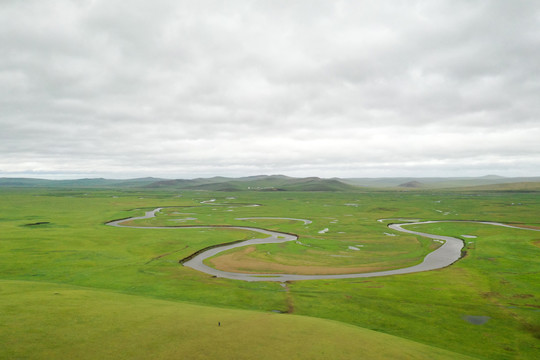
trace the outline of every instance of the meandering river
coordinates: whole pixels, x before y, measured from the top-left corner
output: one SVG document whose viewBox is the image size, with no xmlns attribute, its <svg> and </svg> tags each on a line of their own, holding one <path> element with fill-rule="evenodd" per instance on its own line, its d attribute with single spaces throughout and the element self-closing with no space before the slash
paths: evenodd
<svg viewBox="0 0 540 360">
<path fill-rule="evenodd" d="M 204 260 L 226 250 L 250 245 L 274 243 L 280 243 L 297 240 L 298 236 L 290 234 L 258 228 L 238 226 L 219 226 L 219 228 L 239 229 L 252 231 L 266 235 L 267 237 L 256 239 L 252 239 L 232 244 L 217 246 L 202 252 L 191 259 L 182 264 L 187 267 L 218 277 L 247 281 L 273 281 L 282 282 L 287 281 L 333 279 L 362 278 L 405 274 L 439 269 L 450 265 L 459 260 L 464 243 L 460 238 L 431 234 L 404 229 L 403 226 L 427 224 L 445 222 L 465 222 L 476 223 L 535 231 L 540 231 L 539 229 L 524 228 L 495 222 L 477 221 L 450 221 L 415 221 L 397 224 L 389 224 L 388 227 L 396 231 L 417 235 L 445 242 L 442 246 L 427 255 L 420 264 L 404 268 L 377 272 L 330 275 L 267 274 L 252 274 L 221 271 L 210 267 L 204 264 Z M 213 228 L 217 226 L 139 226 L 123 225 L 124 222 L 155 217 L 162 208 L 156 208 L 142 216 L 112 221 L 106 224 L 110 226 L 143 229 L 171 229 L 200 228 Z M 306 224 L 310 224 L 311 220 L 287 218 L 270 218 L 302 221 Z M 259 219 L 257 218 L 239 218 L 236 220 Z"/>
</svg>

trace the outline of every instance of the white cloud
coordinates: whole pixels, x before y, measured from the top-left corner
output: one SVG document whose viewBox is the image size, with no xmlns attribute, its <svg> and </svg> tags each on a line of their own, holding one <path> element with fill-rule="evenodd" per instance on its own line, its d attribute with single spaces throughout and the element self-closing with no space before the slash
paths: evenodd
<svg viewBox="0 0 540 360">
<path fill-rule="evenodd" d="M 29 1 L 6 1 L 0 4 L 0 107 L 0 175 L 29 174 L 76 177 L 80 174 L 117 177 L 144 176 L 192 177 L 202 175 L 239 175 L 265 173 L 330 176 L 455 175 L 537 175 L 540 162 L 540 114 L 537 98 L 539 92 L 540 34 L 538 27 L 540 5 L 526 1 L 406 1 L 392 4 L 375 1 L 257 1 L 135 1 Z"/>
</svg>

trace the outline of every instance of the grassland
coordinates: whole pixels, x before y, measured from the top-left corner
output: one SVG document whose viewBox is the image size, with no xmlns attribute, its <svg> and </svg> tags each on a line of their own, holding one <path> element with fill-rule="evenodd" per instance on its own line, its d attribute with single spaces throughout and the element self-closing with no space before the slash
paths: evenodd
<svg viewBox="0 0 540 360">
<path fill-rule="evenodd" d="M 368 279 L 292 282 L 283 287 L 276 283 L 251 283 L 215 278 L 178 265 L 178 260 L 205 246 L 257 236 L 248 231 L 225 229 L 179 229 L 163 230 L 114 228 L 103 225 L 109 220 L 136 216 L 159 205 L 167 207 L 156 219 L 139 221 L 148 225 L 226 224 L 255 226 L 299 234 L 301 244 L 259 246 L 250 254 L 261 262 L 323 267 L 392 265 L 392 260 L 414 263 L 434 246 L 430 240 L 399 234 L 388 236 L 389 231 L 377 218 L 457 219 L 488 220 L 540 227 L 540 194 L 533 192 L 366 191 L 362 192 L 199 192 L 160 190 L 130 190 L 0 189 L 0 286 L 2 357 L 45 358 L 61 352 L 89 355 L 87 349 L 99 347 L 104 357 L 157 354 L 163 358 L 175 357 L 181 349 L 201 357 L 220 358 L 213 351 L 220 349 L 222 357 L 249 358 L 255 351 L 276 352 L 274 358 L 302 358 L 297 354 L 311 354 L 302 343 L 321 344 L 317 351 L 325 349 L 326 358 L 355 358 L 373 349 L 372 358 L 400 358 L 396 354 L 384 353 L 407 342 L 413 350 L 401 352 L 402 358 L 437 358 L 467 356 L 488 359 L 537 358 L 540 353 L 540 260 L 540 233 L 463 223 L 443 223 L 419 226 L 420 231 L 456 236 L 473 235 L 477 238 L 465 238 L 467 255 L 457 263 L 445 269 L 423 273 Z M 244 328 L 268 340 L 240 347 L 225 341 L 216 346 L 217 316 L 237 324 L 234 333 Z M 234 218 L 248 216 L 306 218 L 314 222 L 307 226 L 297 221 L 261 220 L 239 221 Z M 476 316 L 488 321 L 475 326 L 469 319 Z M 355 347 L 350 343 L 366 338 L 365 346 Z M 206 319 L 215 326 L 207 330 L 201 325 Z M 207 199 L 217 199 L 214 203 L 200 204 Z M 350 246 L 363 245 L 359 250 L 349 250 Z M 191 314 L 188 320 L 177 314 Z M 289 312 L 299 316 L 272 313 Z M 183 320 L 195 326 L 184 327 Z M 209 348 L 208 353 L 195 349 Z"/>
<path fill-rule="evenodd" d="M 0 315 L 4 327 L 0 331 L 1 336 L 6 345 L 0 352 L 3 358 L 126 359 L 291 359 L 357 359 L 359 354 L 371 358 L 415 359 L 433 357 L 440 359 L 464 359 L 468 358 L 458 354 L 393 336 L 332 321 L 302 316 L 287 316 L 271 313 L 210 307 L 178 302 L 158 300 L 150 298 L 55 284 L 12 281 L 0 281 L 1 296 L 0 305 L 4 311 Z"/>
</svg>

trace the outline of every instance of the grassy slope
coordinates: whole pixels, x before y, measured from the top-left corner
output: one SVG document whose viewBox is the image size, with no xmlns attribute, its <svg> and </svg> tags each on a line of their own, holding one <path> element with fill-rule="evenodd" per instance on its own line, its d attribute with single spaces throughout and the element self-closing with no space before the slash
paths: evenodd
<svg viewBox="0 0 540 360">
<path fill-rule="evenodd" d="M 182 234 L 172 230 L 115 229 L 101 225 L 107 220 L 141 214 L 144 208 L 159 206 L 188 206 L 181 211 L 189 214 L 200 201 L 216 197 L 216 203 L 262 203 L 260 207 L 206 205 L 197 216 L 200 222 L 225 223 L 237 216 L 280 216 L 314 219 L 314 224 L 306 230 L 300 222 L 275 223 L 273 229 L 292 232 L 306 231 L 305 238 L 331 248 L 338 231 L 363 237 L 381 237 L 386 228 L 375 219 L 386 217 L 407 217 L 427 219 L 472 219 L 523 223 L 539 226 L 540 195 L 534 194 L 506 193 L 376 192 L 358 193 L 186 193 L 179 199 L 176 193 L 162 192 L 3 190 L 0 195 L 0 273 L 2 278 L 76 285 L 174 301 L 187 301 L 223 307 L 265 311 L 294 309 L 294 313 L 335 320 L 379 331 L 458 352 L 491 359 L 536 358 L 540 351 L 538 345 L 540 281 L 538 233 L 499 228 L 487 228 L 481 232 L 470 228 L 440 227 L 442 232 L 479 235 L 469 247 L 467 257 L 448 269 L 404 276 L 359 280 L 295 282 L 288 285 L 289 292 L 274 283 L 246 283 L 214 278 L 177 265 L 178 259 L 200 247 L 248 236 L 245 232 L 218 230 L 182 230 Z M 473 325 L 463 320 L 463 315 L 490 316 L 490 321 L 484 325 Z M 324 237 L 317 232 L 325 226 L 332 230 Z M 29 227 L 24 225 L 43 221 L 51 223 Z"/>
<path fill-rule="evenodd" d="M 381 333 L 332 321 L 306 317 L 207 307 L 184 303 L 173 302 L 54 284 L 0 280 L 0 334 L 3 344 L 0 348 L 0 358 L 44 359 L 49 358 L 91 359 L 104 358 L 127 359 L 292 359 L 357 359 L 360 354 L 369 359 L 466 359 L 461 355 Z"/>
</svg>

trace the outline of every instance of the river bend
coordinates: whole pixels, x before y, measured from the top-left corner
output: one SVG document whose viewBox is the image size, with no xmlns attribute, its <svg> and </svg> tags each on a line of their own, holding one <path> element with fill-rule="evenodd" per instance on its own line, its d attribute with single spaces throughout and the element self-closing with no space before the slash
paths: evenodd
<svg viewBox="0 0 540 360">
<path fill-rule="evenodd" d="M 462 222 L 477 223 L 533 231 L 540 231 L 539 229 L 524 228 L 495 222 L 479 221 L 462 221 L 442 220 L 440 221 L 415 221 L 397 224 L 389 224 L 388 227 L 397 231 L 443 241 L 443 245 L 427 255 L 421 263 L 413 266 L 391 270 L 374 272 L 330 275 L 267 274 L 259 274 L 228 272 L 212 268 L 204 264 L 203 261 L 217 254 L 230 249 L 251 245 L 274 243 L 280 243 L 297 240 L 298 236 L 290 234 L 258 228 L 238 226 L 218 226 L 223 228 L 249 230 L 269 236 L 258 239 L 252 239 L 232 244 L 215 247 L 202 252 L 184 263 L 184 266 L 218 277 L 247 281 L 275 281 L 279 282 L 305 280 L 364 278 L 414 273 L 444 268 L 459 260 L 464 243 L 460 238 L 431 234 L 404 229 L 403 226 L 448 222 Z M 106 224 L 110 226 L 143 229 L 173 229 L 196 228 L 213 228 L 217 226 L 179 226 L 175 227 L 165 226 L 140 226 L 122 225 L 123 222 L 134 220 L 153 218 L 163 208 L 156 208 L 142 216 L 112 221 Z M 271 218 L 274 219 L 295 220 L 310 224 L 311 220 L 288 218 Z M 238 220 L 257 219 L 259 218 L 238 218 Z M 384 221 L 392 219 L 380 219 Z"/>
</svg>

